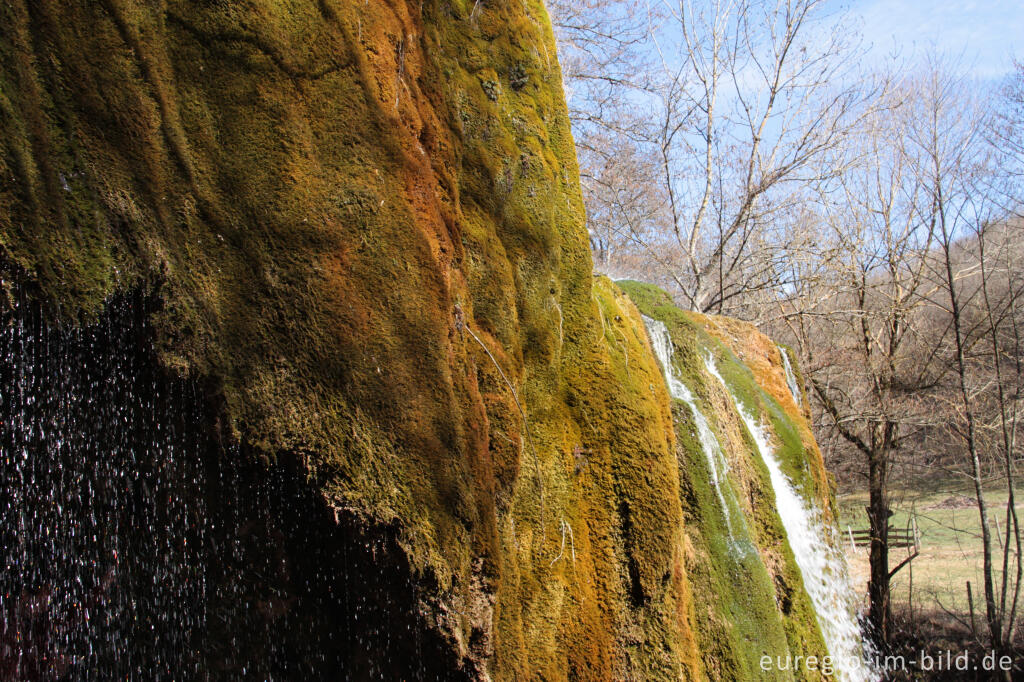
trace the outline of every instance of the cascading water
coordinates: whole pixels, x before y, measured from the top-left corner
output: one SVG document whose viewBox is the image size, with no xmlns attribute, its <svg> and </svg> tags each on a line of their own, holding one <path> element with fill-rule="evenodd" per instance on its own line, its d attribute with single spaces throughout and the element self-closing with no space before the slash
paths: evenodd
<svg viewBox="0 0 1024 682">
<path fill-rule="evenodd" d="M 789 359 L 788 353 L 782 347 L 777 347 L 782 359 L 783 368 L 788 388 L 798 408 L 802 406 L 802 394 L 796 377 Z"/>
<path fill-rule="evenodd" d="M 719 500 L 724 519 L 731 541 L 734 546 L 736 541 L 733 525 L 732 513 L 723 489 L 729 489 L 729 483 L 727 478 L 728 464 L 718 440 L 696 402 L 696 398 L 686 385 L 677 378 L 672 362 L 673 346 L 667 327 L 663 322 L 643 316 L 655 353 L 662 367 L 667 387 L 671 396 L 686 403 L 693 415 L 699 441 L 708 466 L 712 485 Z"/>
<path fill-rule="evenodd" d="M 805 588 L 814 606 L 818 623 L 835 666 L 842 679 L 852 682 L 866 682 L 879 679 L 866 660 L 864 640 L 855 614 L 854 593 L 849 583 L 845 560 L 828 538 L 821 510 L 803 498 L 783 471 L 764 429 L 748 411 L 719 372 L 713 358 L 708 354 L 703 357 L 707 371 L 719 381 L 728 394 L 755 443 L 758 451 L 768 470 L 775 495 L 777 508 L 791 548 L 801 573 Z"/>
</svg>

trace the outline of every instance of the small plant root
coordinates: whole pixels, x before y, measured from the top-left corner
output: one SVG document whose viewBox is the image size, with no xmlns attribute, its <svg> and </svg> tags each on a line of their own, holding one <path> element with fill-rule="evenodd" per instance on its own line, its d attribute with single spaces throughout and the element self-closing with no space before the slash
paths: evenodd
<svg viewBox="0 0 1024 682">
<path fill-rule="evenodd" d="M 492 353 L 480 338 L 474 333 L 465 320 L 460 306 L 456 305 L 454 309 L 455 326 L 457 330 L 465 330 L 485 352 L 497 370 L 507 386 L 522 418 L 527 440 L 533 453 L 536 474 L 540 497 L 540 505 L 541 509 L 540 522 L 542 530 L 544 526 L 545 504 L 543 478 L 540 466 L 538 452 L 533 442 L 528 419 L 514 387 Z"/>
</svg>

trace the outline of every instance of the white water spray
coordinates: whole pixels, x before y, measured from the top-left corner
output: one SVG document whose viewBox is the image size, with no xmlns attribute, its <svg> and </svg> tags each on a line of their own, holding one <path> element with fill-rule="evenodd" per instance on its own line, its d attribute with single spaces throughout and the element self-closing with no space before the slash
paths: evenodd
<svg viewBox="0 0 1024 682">
<path fill-rule="evenodd" d="M 781 356 L 783 367 L 788 388 L 798 408 L 802 408 L 802 402 L 801 391 L 787 353 L 783 348 L 777 346 Z"/>
<path fill-rule="evenodd" d="M 798 494 L 793 484 L 783 472 L 765 431 L 738 399 L 718 371 L 713 359 L 708 354 L 704 359 L 707 370 L 722 383 L 750 433 L 769 472 L 776 499 L 777 509 L 802 576 L 805 588 L 813 604 L 819 626 L 840 678 L 852 682 L 868 682 L 879 678 L 865 660 L 864 641 L 855 615 L 854 594 L 849 582 L 844 558 L 828 539 L 821 510 Z"/>
<path fill-rule="evenodd" d="M 726 526 L 731 540 L 735 543 L 735 539 L 731 512 L 723 491 L 723 486 L 729 485 L 726 475 L 728 471 L 728 464 L 718 440 L 706 419 L 697 406 L 695 397 L 688 387 L 677 378 L 671 362 L 673 350 L 672 342 L 666 326 L 663 322 L 643 316 L 656 355 L 661 364 L 668 389 L 671 396 L 686 403 L 694 416 L 694 420 L 702 450 L 708 465 L 712 485 L 719 500 Z"/>
</svg>

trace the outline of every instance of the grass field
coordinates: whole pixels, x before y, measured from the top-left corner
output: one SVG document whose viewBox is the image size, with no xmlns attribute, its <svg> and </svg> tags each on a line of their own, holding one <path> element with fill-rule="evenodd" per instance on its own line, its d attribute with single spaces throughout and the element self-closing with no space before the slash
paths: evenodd
<svg viewBox="0 0 1024 682">
<path fill-rule="evenodd" d="M 914 517 L 920 534 L 920 555 L 894 577 L 891 585 L 893 606 L 899 609 L 910 603 L 911 583 L 913 588 L 912 604 L 915 609 L 946 611 L 965 619 L 968 613 L 966 582 L 971 581 L 976 617 L 980 617 L 984 607 L 983 595 L 981 525 L 972 487 L 948 482 L 923 489 L 894 491 L 891 506 L 894 511 L 892 526 L 905 529 Z M 869 495 L 865 492 L 842 495 L 838 498 L 841 526 L 853 584 L 861 596 L 865 595 L 869 572 L 867 547 L 852 548 L 846 529 L 867 529 L 866 507 Z M 994 486 L 987 496 L 990 512 L 990 521 L 996 545 L 996 561 L 1000 560 L 1005 521 L 1007 493 Z M 894 567 L 907 556 L 908 549 L 890 549 L 890 567 Z M 1019 511 L 1024 504 L 1019 495 L 1016 505 Z"/>
</svg>

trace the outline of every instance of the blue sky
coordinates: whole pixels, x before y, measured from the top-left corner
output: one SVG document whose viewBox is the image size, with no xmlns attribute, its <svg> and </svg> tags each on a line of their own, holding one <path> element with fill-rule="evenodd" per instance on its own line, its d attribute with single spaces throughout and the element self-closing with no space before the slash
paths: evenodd
<svg viewBox="0 0 1024 682">
<path fill-rule="evenodd" d="M 951 57 L 960 57 L 964 68 L 980 80 L 999 79 L 1011 70 L 1013 57 L 1024 60 L 1024 0 L 849 0 L 842 3 L 862 27 L 865 41 L 872 46 L 870 57 L 883 62 L 886 55 L 896 50 L 909 59 L 934 46 Z"/>
</svg>

